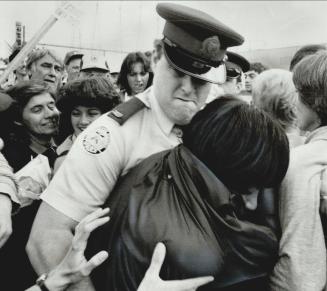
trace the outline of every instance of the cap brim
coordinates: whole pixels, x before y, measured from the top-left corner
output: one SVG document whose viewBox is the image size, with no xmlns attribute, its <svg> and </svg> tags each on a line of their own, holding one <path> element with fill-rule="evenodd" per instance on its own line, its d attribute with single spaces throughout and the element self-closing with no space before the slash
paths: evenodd
<svg viewBox="0 0 327 291">
<path fill-rule="evenodd" d="M 204 73 L 196 73 L 186 69 L 179 66 L 172 60 L 167 52 L 167 46 L 166 48 L 164 44 L 163 48 L 166 58 L 169 64 L 175 69 L 179 71 L 192 77 L 197 78 L 201 80 L 220 85 L 226 82 L 226 68 L 224 63 L 217 67 L 210 67 L 209 71 L 208 71 Z"/>
</svg>

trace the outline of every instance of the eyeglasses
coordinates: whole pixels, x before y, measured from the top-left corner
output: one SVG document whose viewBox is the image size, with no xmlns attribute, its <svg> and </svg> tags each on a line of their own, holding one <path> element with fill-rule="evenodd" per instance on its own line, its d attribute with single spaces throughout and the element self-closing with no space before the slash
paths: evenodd
<svg viewBox="0 0 327 291">
<path fill-rule="evenodd" d="M 227 78 L 233 79 L 240 78 L 242 74 L 243 73 L 239 70 L 235 68 L 229 68 L 226 70 L 227 76 Z"/>
</svg>

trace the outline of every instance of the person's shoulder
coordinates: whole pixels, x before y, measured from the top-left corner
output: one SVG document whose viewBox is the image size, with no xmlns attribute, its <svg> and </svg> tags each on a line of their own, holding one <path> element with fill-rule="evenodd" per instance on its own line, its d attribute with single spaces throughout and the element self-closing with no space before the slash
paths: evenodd
<svg viewBox="0 0 327 291">
<path fill-rule="evenodd" d="M 132 97 L 129 101 L 122 103 L 106 114 L 108 118 L 110 118 L 115 121 L 121 126 L 125 124 L 125 122 L 131 118 L 136 115 L 139 115 L 146 107 L 147 106 L 144 101 L 137 97 Z"/>
</svg>

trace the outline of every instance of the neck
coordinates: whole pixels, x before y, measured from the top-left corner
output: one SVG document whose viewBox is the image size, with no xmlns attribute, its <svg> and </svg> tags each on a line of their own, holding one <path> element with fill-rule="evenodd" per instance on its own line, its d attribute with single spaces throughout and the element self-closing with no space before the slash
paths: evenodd
<svg viewBox="0 0 327 291">
<path fill-rule="evenodd" d="M 39 154 L 43 153 L 46 150 L 52 146 L 52 137 L 50 136 L 37 136 L 30 134 L 30 143 L 29 147 L 35 152 Z"/>
</svg>

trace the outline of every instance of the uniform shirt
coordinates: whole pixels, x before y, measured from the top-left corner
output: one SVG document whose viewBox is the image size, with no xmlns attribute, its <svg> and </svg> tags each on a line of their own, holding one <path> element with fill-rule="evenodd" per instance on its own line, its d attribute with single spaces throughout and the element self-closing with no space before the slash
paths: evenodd
<svg viewBox="0 0 327 291">
<path fill-rule="evenodd" d="M 41 198 L 50 205 L 72 219 L 79 221 L 97 208 L 102 206 L 115 185 L 118 178 L 126 173 L 141 161 L 152 154 L 172 148 L 181 142 L 179 134 L 175 134 L 174 125 L 162 111 L 150 88 L 134 98 L 139 98 L 146 106 L 128 119 L 124 124 L 120 125 L 106 114 L 100 117 L 78 136 L 66 158 Z"/>
</svg>

